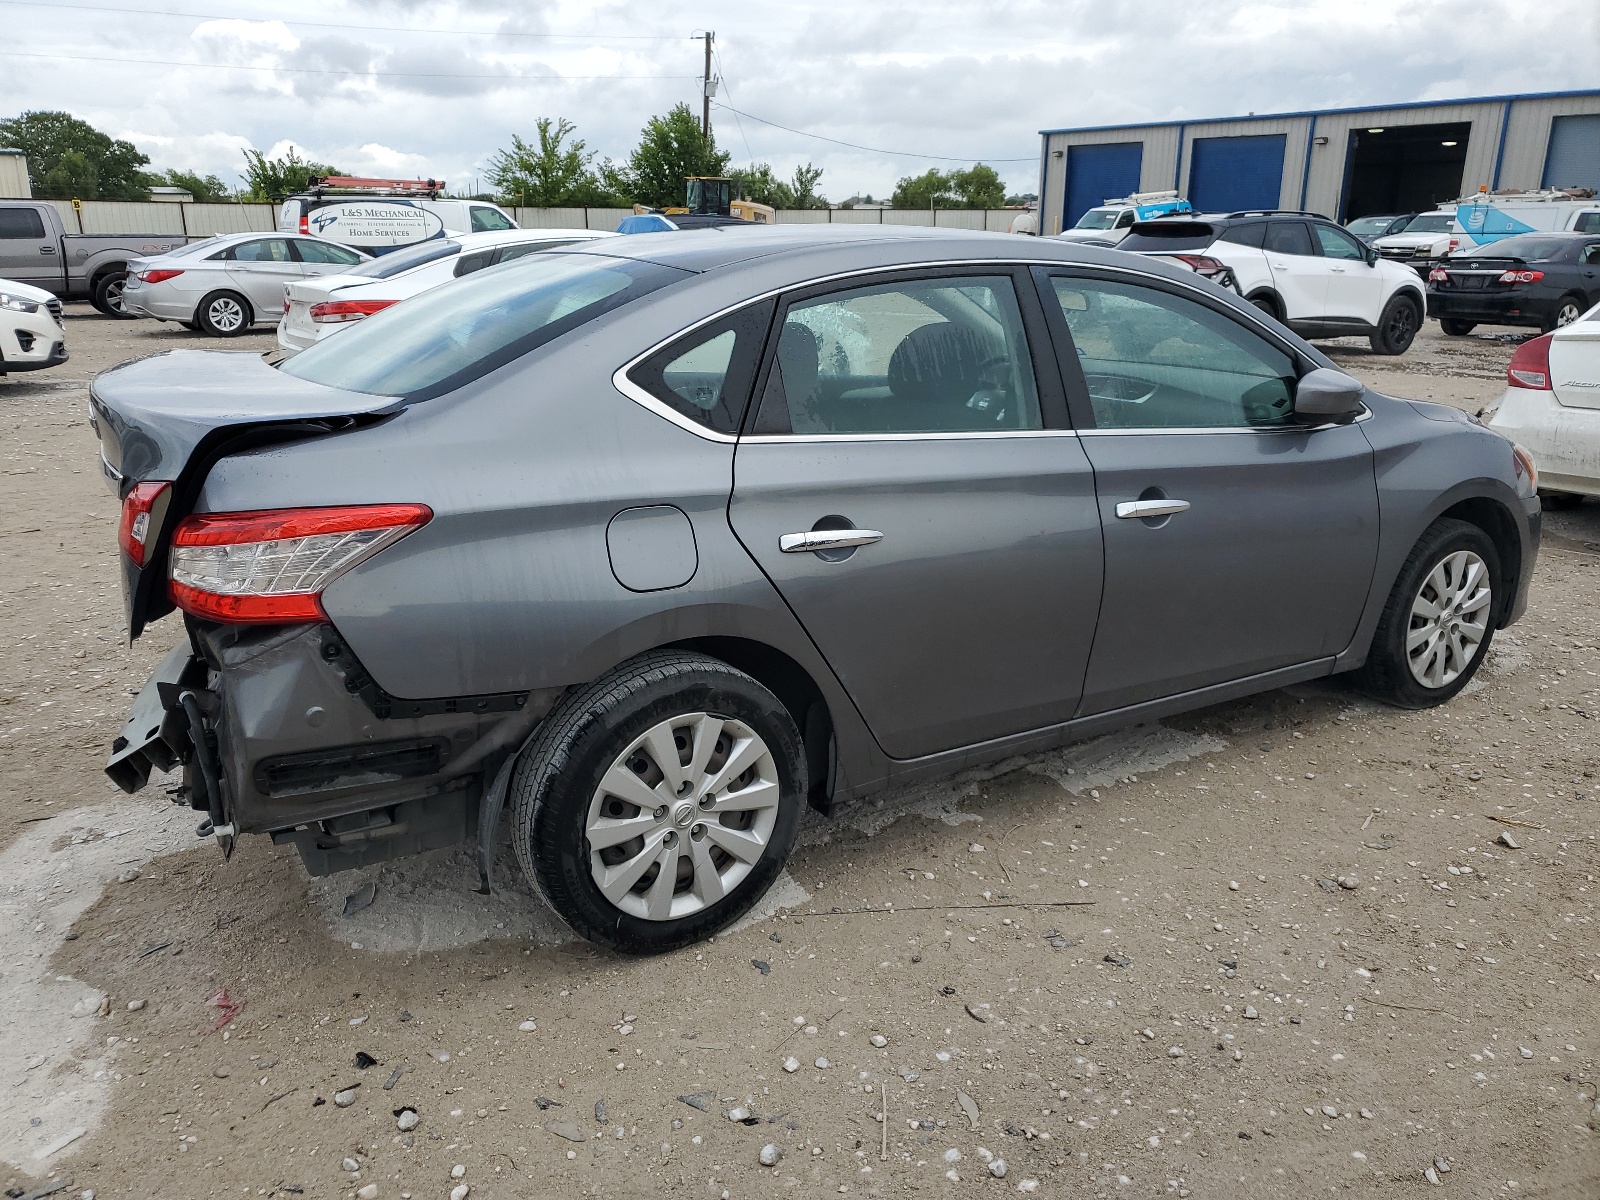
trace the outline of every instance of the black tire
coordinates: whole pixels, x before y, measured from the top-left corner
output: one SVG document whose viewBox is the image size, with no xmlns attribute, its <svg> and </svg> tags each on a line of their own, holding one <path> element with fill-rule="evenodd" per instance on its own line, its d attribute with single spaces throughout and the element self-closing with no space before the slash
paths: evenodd
<svg viewBox="0 0 1600 1200">
<path fill-rule="evenodd" d="M 1277 303 L 1269 293 L 1257 293 L 1247 298 L 1247 302 L 1275 320 L 1281 321 L 1282 317 Z"/>
<path fill-rule="evenodd" d="M 137 315 L 127 311 L 122 305 L 122 293 L 126 278 L 126 271 L 112 271 L 101 275 L 95 282 L 92 295 L 92 303 L 97 310 L 110 317 L 121 319 L 137 319 Z"/>
<path fill-rule="evenodd" d="M 1459 337 L 1469 335 L 1476 327 L 1476 323 L 1455 318 L 1440 318 L 1441 330 L 1448 336 Z"/>
<path fill-rule="evenodd" d="M 1377 327 L 1368 339 L 1373 353 L 1389 356 L 1397 356 L 1406 352 L 1413 342 L 1422 322 L 1422 308 L 1412 296 L 1402 294 L 1391 297 L 1380 317 Z"/>
<path fill-rule="evenodd" d="M 793 718 L 776 697 L 755 679 L 721 661 L 690 652 L 653 651 L 568 694 L 545 720 L 541 731 L 516 770 L 511 787 L 515 849 L 525 872 L 553 909 L 582 937 L 626 954 L 651 954 L 673 950 L 714 934 L 744 914 L 776 879 L 794 845 L 807 788 L 804 750 Z M 741 723 L 764 742 L 777 773 L 777 811 L 764 848 L 746 874 L 720 899 L 679 918 L 653 919 L 625 911 L 606 897 L 593 875 L 586 824 L 604 776 L 618 763 L 619 757 L 650 729 L 681 716 L 690 721 L 701 712 Z M 675 811 L 660 819 L 664 837 L 677 840 L 671 827 L 702 823 L 696 811 L 684 816 Z M 644 903 L 649 881 L 660 876 L 655 866 L 620 901 Z M 688 885 L 674 879 L 674 895 L 689 899 Z M 637 807 L 623 819 L 645 816 Z M 688 753 L 679 738 L 678 752 Z"/>
<path fill-rule="evenodd" d="M 200 331 L 208 335 L 218 337 L 235 337 L 249 332 L 254 320 L 254 315 L 247 299 L 237 293 L 227 290 L 220 290 L 206 295 L 197 307 L 194 319 Z"/>
<path fill-rule="evenodd" d="M 1541 491 L 1539 495 L 1542 509 L 1561 511 L 1574 509 L 1581 505 L 1585 497 L 1580 494 L 1552 491 Z"/>
<path fill-rule="evenodd" d="M 1577 321 L 1582 315 L 1586 308 L 1582 297 L 1570 294 L 1562 297 L 1550 314 L 1542 324 L 1542 332 L 1548 333 Z"/>
<path fill-rule="evenodd" d="M 1425 531 L 1402 566 L 1375 631 L 1367 662 L 1355 675 L 1356 684 L 1375 699 L 1403 709 L 1421 709 L 1436 706 L 1453 698 L 1475 676 L 1491 643 L 1498 615 L 1503 609 L 1501 565 L 1495 543 L 1480 527 L 1458 519 L 1440 518 Z M 1427 686 L 1414 675 L 1406 644 L 1414 622 L 1412 607 L 1430 574 L 1448 557 L 1462 551 L 1474 554 L 1484 563 L 1490 593 L 1481 641 L 1470 652 L 1463 669 L 1439 686 Z"/>
</svg>

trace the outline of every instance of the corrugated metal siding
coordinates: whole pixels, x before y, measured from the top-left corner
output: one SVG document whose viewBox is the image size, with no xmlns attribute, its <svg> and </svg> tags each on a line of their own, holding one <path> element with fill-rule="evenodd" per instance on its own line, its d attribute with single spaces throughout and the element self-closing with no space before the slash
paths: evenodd
<svg viewBox="0 0 1600 1200">
<path fill-rule="evenodd" d="M 82 232 L 89 234 L 118 234 L 136 232 L 142 233 L 182 235 L 184 231 L 183 216 L 180 205 L 170 203 L 94 201 L 82 203 Z"/>
<path fill-rule="evenodd" d="M 1139 191 L 1142 177 L 1144 146 L 1142 141 L 1068 146 L 1066 158 L 1065 194 L 1061 208 L 1062 227 L 1073 227 L 1086 212 L 1102 204 L 1106 200 Z"/>
<path fill-rule="evenodd" d="M 1502 103 L 1471 104 L 1445 104 L 1424 108 L 1410 108 L 1351 114 L 1319 115 L 1315 134 L 1329 137 L 1328 145 L 1314 148 L 1306 208 L 1337 218 L 1344 187 L 1350 131 L 1457 122 L 1472 122 L 1463 172 L 1462 193 L 1474 192 L 1480 184 L 1490 185 L 1499 144 Z"/>
<path fill-rule="evenodd" d="M 1298 209 L 1309 118 L 1289 118 L 1220 122 L 1192 125 L 1187 128 L 1183 149 L 1178 192 L 1187 199 L 1192 182 L 1194 146 L 1196 140 L 1280 134 L 1284 136 L 1284 155 L 1279 195 L 1275 206 L 1281 208 Z"/>
<path fill-rule="evenodd" d="M 201 238 L 217 235 L 250 232 L 270 232 L 276 229 L 276 207 L 269 204 L 192 203 L 181 205 L 181 215 L 188 237 Z"/>
<path fill-rule="evenodd" d="M 1180 125 L 1174 123 L 1131 130 L 1126 129 L 1049 135 L 1045 140 L 1044 190 L 1040 202 L 1040 233 L 1046 235 L 1060 233 L 1062 225 L 1068 148 L 1078 146 L 1141 142 L 1143 147 L 1138 191 L 1156 191 L 1174 188 L 1173 168 L 1177 158 Z"/>
<path fill-rule="evenodd" d="M 31 190 L 25 155 L 18 153 L 0 153 L 0 198 L 31 198 Z"/>
<path fill-rule="evenodd" d="M 1499 184 L 1500 188 L 1533 189 L 1541 185 L 1550 141 L 1552 122 L 1556 116 L 1600 114 L 1600 95 L 1583 97 L 1565 97 L 1513 102 Z"/>
<path fill-rule="evenodd" d="M 1600 114 L 1575 114 L 1554 117 L 1544 171 L 1543 184 L 1550 187 L 1579 187 L 1600 188 Z"/>
</svg>

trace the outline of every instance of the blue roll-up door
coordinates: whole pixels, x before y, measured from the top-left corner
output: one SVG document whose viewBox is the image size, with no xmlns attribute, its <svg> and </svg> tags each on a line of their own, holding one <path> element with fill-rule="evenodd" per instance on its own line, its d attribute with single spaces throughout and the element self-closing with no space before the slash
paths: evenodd
<svg viewBox="0 0 1600 1200">
<path fill-rule="evenodd" d="M 1600 114 L 1560 116 L 1553 119 L 1542 183 L 1545 187 L 1584 187 L 1600 189 Z"/>
<path fill-rule="evenodd" d="M 1188 198 L 1197 212 L 1223 213 L 1249 209 L 1277 209 L 1280 205 L 1286 134 L 1197 139 L 1192 144 Z"/>
<path fill-rule="evenodd" d="M 1137 192 L 1140 184 L 1143 142 L 1072 146 L 1068 148 L 1066 194 L 1062 229 L 1073 227 L 1084 212 L 1102 204 L 1107 198 L 1118 198 Z"/>
</svg>

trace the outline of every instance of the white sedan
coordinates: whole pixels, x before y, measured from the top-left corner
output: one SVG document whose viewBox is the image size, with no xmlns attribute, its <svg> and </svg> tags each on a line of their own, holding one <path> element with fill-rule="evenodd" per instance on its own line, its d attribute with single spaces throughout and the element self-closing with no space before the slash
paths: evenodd
<svg viewBox="0 0 1600 1200">
<path fill-rule="evenodd" d="M 294 355 L 351 324 L 392 305 L 458 277 L 538 251 L 548 250 L 615 234 L 579 229 L 513 229 L 437 238 L 386 254 L 345 273 L 286 285 L 283 317 L 278 326 L 278 344 L 287 355 Z"/>
<path fill-rule="evenodd" d="M 67 361 L 61 301 L 52 293 L 28 284 L 0 279 L 0 374 L 48 368 Z"/>
<path fill-rule="evenodd" d="M 1489 427 L 1529 449 L 1537 469 L 1540 492 L 1552 508 L 1578 504 L 1584 496 L 1600 497 L 1600 309 L 1598 305 L 1573 323 L 1523 343 L 1515 352 L 1508 367 L 1508 388 L 1488 419 Z"/>
</svg>

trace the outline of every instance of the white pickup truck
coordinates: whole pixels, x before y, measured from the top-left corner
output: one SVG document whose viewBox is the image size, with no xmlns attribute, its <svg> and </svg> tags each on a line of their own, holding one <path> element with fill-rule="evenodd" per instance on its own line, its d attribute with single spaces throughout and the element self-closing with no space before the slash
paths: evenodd
<svg viewBox="0 0 1600 1200">
<path fill-rule="evenodd" d="M 0 200 L 0 277 L 41 288 L 65 300 L 88 300 L 100 311 L 112 316 L 128 316 L 122 309 L 121 296 L 128 260 L 161 254 L 186 244 L 185 236 L 158 234 L 88 234 L 68 233 L 55 206 L 38 200 Z"/>
</svg>

